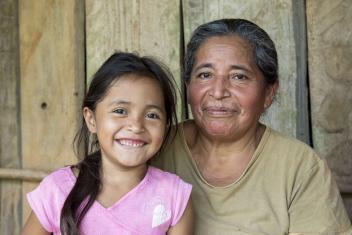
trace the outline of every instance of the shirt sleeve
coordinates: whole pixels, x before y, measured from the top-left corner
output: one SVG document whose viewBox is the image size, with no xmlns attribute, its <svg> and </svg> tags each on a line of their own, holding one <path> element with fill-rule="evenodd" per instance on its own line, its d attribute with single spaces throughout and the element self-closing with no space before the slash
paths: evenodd
<svg viewBox="0 0 352 235">
<path fill-rule="evenodd" d="M 183 181 L 181 178 L 177 177 L 175 188 L 177 188 L 177 190 L 175 190 L 175 198 L 173 208 L 173 213 L 172 217 L 171 226 L 173 226 L 177 224 L 182 216 L 184 212 L 190 198 L 192 187 L 191 185 Z"/>
<path fill-rule="evenodd" d="M 289 232 L 291 233 L 314 234 L 341 234 L 339 235 L 351 234 L 352 228 L 342 201 L 339 191 L 326 162 L 320 159 L 309 169 L 308 169 L 294 187 L 292 200 L 288 210 L 290 223 Z"/>
<path fill-rule="evenodd" d="M 53 232 L 53 224 L 52 220 L 55 218 L 54 204 L 52 201 L 54 197 L 54 192 L 56 184 L 52 181 L 52 175 L 50 175 L 43 179 L 43 180 L 35 189 L 27 194 L 27 199 L 31 208 L 37 217 L 44 229 L 49 232 Z"/>
</svg>

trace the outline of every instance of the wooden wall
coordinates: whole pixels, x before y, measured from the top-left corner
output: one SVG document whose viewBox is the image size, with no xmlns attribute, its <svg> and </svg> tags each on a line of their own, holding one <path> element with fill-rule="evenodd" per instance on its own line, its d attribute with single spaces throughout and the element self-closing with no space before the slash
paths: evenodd
<svg viewBox="0 0 352 235">
<path fill-rule="evenodd" d="M 20 86 L 19 67 L 19 62 L 18 5 L 17 1 L 8 0 L 4 0 L 0 2 L 0 105 L 1 109 L 0 122 L 0 167 L 7 168 L 21 168 L 21 145 L 20 122 L 20 96 L 18 95 Z M 0 234 L 8 235 L 13 234 L 19 234 L 20 228 L 22 222 L 21 213 L 22 208 L 21 191 L 21 181 L 0 180 Z"/>
<path fill-rule="evenodd" d="M 312 136 L 314 147 L 327 161 L 334 174 L 335 178 L 344 197 L 350 217 L 352 218 L 352 23 L 352 6 L 351 1 L 347 0 L 331 1 L 325 0 L 323 1 L 307 0 L 308 44 L 309 75 L 312 127 Z"/>
<path fill-rule="evenodd" d="M 171 68 L 181 92 L 183 88 L 180 78 L 180 62 L 184 54 L 184 46 L 197 25 L 215 19 L 227 17 L 245 18 L 253 21 L 264 28 L 276 43 L 280 66 L 280 89 L 276 101 L 262 120 L 277 130 L 312 145 L 329 164 L 337 180 L 349 212 L 352 218 L 352 46 L 352 3 L 348 0 L 329 1 L 301 0 L 157 0 L 71 0 L 0 0 L 0 102 L 2 113 L 0 117 L 0 168 L 49 171 L 75 161 L 72 150 L 71 143 L 78 124 L 80 104 L 84 91 L 92 75 L 105 59 L 116 50 L 138 52 L 142 55 L 153 55 Z M 0 173 L 0 234 L 19 234 L 19 229 L 30 211 L 24 195 L 38 183 L 27 181 L 31 178 L 13 179 Z M 186 109 L 183 99 L 179 97 L 178 111 L 181 118 L 186 116 Z"/>
</svg>

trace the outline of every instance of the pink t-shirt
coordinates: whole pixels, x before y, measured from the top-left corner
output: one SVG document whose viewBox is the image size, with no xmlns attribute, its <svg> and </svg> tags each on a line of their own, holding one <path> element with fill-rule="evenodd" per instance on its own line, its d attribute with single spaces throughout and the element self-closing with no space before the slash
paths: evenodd
<svg viewBox="0 0 352 235">
<path fill-rule="evenodd" d="M 129 235 L 166 234 L 169 228 L 177 223 L 181 217 L 189 200 L 192 186 L 184 182 L 177 176 L 150 166 L 144 179 L 133 189 L 109 208 L 103 207 L 99 202 L 95 201 L 87 213 L 82 221 L 81 228 L 81 234 L 86 235 L 106 235 L 110 234 Z M 77 179 L 76 178 L 69 166 L 58 170 L 52 173 L 44 179 L 36 189 L 26 195 L 32 209 L 45 229 L 54 234 L 60 234 L 60 213 L 65 200 Z"/>
</svg>

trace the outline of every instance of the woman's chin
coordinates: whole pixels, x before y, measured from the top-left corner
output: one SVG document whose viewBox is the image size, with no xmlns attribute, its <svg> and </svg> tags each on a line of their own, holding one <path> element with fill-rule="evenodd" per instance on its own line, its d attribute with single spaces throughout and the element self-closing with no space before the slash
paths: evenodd
<svg viewBox="0 0 352 235">
<path fill-rule="evenodd" d="M 224 124 L 225 123 L 209 123 L 209 124 L 205 126 L 205 129 L 208 134 L 208 135 L 215 136 L 225 136 L 229 135 L 231 131 L 233 128 L 232 126 Z"/>
</svg>

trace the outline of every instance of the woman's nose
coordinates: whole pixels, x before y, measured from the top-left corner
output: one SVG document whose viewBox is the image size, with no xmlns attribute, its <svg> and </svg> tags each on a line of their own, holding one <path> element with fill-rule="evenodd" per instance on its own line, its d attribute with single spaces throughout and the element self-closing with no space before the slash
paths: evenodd
<svg viewBox="0 0 352 235">
<path fill-rule="evenodd" d="M 210 90 L 209 95 L 216 99 L 221 99 L 226 98 L 230 96 L 230 93 L 228 89 L 229 87 L 229 83 L 228 79 L 223 76 L 218 76 L 220 77 L 216 77 L 211 85 L 211 89 Z"/>
</svg>

